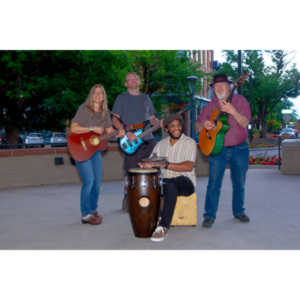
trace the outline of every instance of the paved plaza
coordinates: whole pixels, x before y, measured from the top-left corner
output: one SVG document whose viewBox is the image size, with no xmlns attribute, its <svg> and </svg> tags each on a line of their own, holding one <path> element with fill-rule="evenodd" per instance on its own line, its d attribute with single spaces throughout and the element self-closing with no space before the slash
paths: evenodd
<svg viewBox="0 0 300 300">
<path fill-rule="evenodd" d="M 201 227 L 207 179 L 207 177 L 199 177 L 197 183 L 198 217 L 198 227 L 172 227 L 166 240 L 155 244 L 148 239 L 134 237 L 129 215 L 121 210 L 122 182 L 103 182 L 100 198 L 100 211 L 104 218 L 103 224 L 98 226 L 84 225 L 80 224 L 79 200 L 80 190 L 80 184 L 72 184 L 32 187 L 0 190 L 0 249 L 75 249 L 138 250 L 229 250 L 258 249 L 275 250 L 300 249 L 300 176 L 290 176 L 281 174 L 277 167 L 273 168 L 249 168 L 246 192 L 246 211 L 251 219 L 251 223 L 243 224 L 233 218 L 231 211 L 231 198 L 232 192 L 229 169 L 225 174 L 216 222 L 211 229 L 205 229 Z"/>
</svg>

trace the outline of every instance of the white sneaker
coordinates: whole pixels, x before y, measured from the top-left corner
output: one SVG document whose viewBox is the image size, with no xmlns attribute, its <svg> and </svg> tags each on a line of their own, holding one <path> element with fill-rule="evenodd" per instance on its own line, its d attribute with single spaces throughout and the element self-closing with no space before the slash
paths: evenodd
<svg viewBox="0 0 300 300">
<path fill-rule="evenodd" d="M 158 242 L 163 241 L 167 235 L 168 229 L 162 226 L 157 226 L 157 227 L 153 233 L 151 239 L 150 237 L 151 241 Z"/>
</svg>

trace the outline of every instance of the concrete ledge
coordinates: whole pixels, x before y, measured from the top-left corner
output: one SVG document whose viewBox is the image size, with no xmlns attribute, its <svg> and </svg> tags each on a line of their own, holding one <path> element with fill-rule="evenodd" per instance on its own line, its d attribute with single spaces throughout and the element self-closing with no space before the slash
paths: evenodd
<svg viewBox="0 0 300 300">
<path fill-rule="evenodd" d="M 282 161 L 281 172 L 284 174 L 300 174 L 300 139 L 285 139 L 282 143 Z"/>
<path fill-rule="evenodd" d="M 0 189 L 18 187 L 73 183 L 80 183 L 80 177 L 76 167 L 73 163 L 66 147 L 61 148 L 50 148 L 26 149 L 0 150 Z M 110 145 L 107 151 L 103 153 L 103 181 L 123 180 L 123 154 L 119 149 L 119 145 Z M 196 176 L 208 176 L 208 158 L 202 155 L 198 147 L 196 167 Z M 54 161 L 57 157 L 62 158 L 65 163 L 61 165 L 55 165 Z"/>
<path fill-rule="evenodd" d="M 75 183 L 80 183 L 80 177 L 77 170 L 66 148 L 63 148 L 41 149 L 27 149 L 5 150 L 0 150 L 0 179 L 1 177 L 0 188 L 6 188 L 54 184 Z M 123 178 L 123 173 L 122 169 L 123 163 L 122 153 L 118 150 L 118 146 L 113 145 L 109 147 L 108 151 L 103 153 L 103 181 L 120 180 Z M 54 161 L 57 157 L 62 158 L 65 163 L 61 165 L 55 165 Z"/>
</svg>

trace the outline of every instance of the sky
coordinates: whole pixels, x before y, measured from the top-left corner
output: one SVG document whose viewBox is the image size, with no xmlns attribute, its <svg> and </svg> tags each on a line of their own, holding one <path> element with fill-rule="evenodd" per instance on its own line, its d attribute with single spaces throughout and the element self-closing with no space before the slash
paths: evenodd
<svg viewBox="0 0 300 300">
<path fill-rule="evenodd" d="M 291 67 L 294 62 L 299 70 L 300 70 L 300 51 L 296 51 L 296 49 L 290 56 L 291 61 L 289 65 Z M 298 115 L 298 118 L 300 118 L 300 96 L 297 96 L 299 97 L 292 99 L 293 98 L 288 99 L 295 105 L 290 109 L 295 109 Z M 224 59 L 222 55 L 222 51 L 220 50 L 215 50 L 214 53 L 214 59 L 219 61 L 223 63 Z"/>
</svg>

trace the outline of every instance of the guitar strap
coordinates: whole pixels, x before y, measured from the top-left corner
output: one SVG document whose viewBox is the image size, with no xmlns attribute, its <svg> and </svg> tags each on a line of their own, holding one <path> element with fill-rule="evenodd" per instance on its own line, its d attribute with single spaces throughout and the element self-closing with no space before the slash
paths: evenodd
<svg viewBox="0 0 300 300">
<path fill-rule="evenodd" d="M 139 123 L 133 124 L 125 124 L 125 123 L 120 117 L 119 119 L 122 124 L 126 130 L 130 131 L 137 130 L 143 128 L 144 128 L 148 125 L 150 125 L 150 107 L 148 102 L 147 101 L 147 95 L 145 94 L 143 94 L 143 101 L 145 109 L 145 121 Z"/>
<path fill-rule="evenodd" d="M 143 94 L 143 101 L 145 109 L 145 121 L 139 123 L 133 124 L 129 124 L 124 122 L 121 117 L 117 117 L 116 115 L 112 115 L 115 117 L 119 120 L 127 132 L 128 131 L 132 131 L 144 128 L 148 125 L 150 125 L 150 107 L 148 103 L 147 102 L 147 95 L 145 94 Z"/>
</svg>

